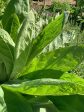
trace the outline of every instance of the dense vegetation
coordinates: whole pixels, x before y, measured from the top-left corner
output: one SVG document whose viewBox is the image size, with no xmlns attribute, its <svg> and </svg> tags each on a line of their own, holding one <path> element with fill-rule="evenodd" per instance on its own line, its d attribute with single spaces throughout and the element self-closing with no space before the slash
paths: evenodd
<svg viewBox="0 0 84 112">
<path fill-rule="evenodd" d="M 84 31 L 84 27 L 82 27 L 84 20 L 83 15 L 78 15 L 83 13 L 83 7 L 81 1 L 79 0 L 76 7 L 69 6 L 68 4 L 61 4 L 57 5 L 57 3 L 53 5 L 49 8 L 40 10 L 39 14 L 34 10 L 30 8 L 29 0 L 2 0 L 0 8 L 0 65 L 0 112 L 40 112 L 40 108 L 45 108 L 47 112 L 84 112 L 84 105 L 83 107 L 84 100 L 84 71 L 83 73 L 84 67 L 84 47 L 83 43 Z M 77 18 L 77 20 L 70 18 L 73 15 L 77 17 L 80 16 L 81 19 Z M 66 11 L 70 12 L 66 17 Z M 59 13 L 59 16 L 56 15 Z M 76 11 L 78 11 L 77 13 L 76 15 Z M 61 47 L 60 45 L 61 42 Z"/>
</svg>

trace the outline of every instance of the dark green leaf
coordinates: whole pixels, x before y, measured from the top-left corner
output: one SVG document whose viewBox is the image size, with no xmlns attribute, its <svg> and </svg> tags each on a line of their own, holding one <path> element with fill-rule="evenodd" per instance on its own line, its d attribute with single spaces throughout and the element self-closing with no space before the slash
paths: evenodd
<svg viewBox="0 0 84 112">
<path fill-rule="evenodd" d="M 7 108 L 7 112 L 32 112 L 32 109 L 30 105 L 27 101 L 21 94 L 17 93 L 15 93 L 6 89 L 3 89 L 4 93 L 4 99 L 6 103 Z"/>
</svg>

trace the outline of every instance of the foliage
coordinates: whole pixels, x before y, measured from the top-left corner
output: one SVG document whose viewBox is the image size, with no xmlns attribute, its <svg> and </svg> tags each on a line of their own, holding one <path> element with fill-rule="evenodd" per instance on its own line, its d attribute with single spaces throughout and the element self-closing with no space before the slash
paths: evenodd
<svg viewBox="0 0 84 112">
<path fill-rule="evenodd" d="M 80 1 L 82 0 L 77 0 L 77 4 L 79 7 L 83 7 L 84 6 L 83 3 L 84 5 L 84 0 Z"/>
<path fill-rule="evenodd" d="M 84 59 L 84 47 L 83 45 L 77 46 L 70 46 L 62 48 L 56 49 L 56 50 L 44 53 L 42 52 L 45 47 L 49 44 L 58 36 L 59 36 L 62 31 L 64 24 L 65 16 L 63 13 L 59 15 L 56 19 L 52 21 L 47 25 L 43 28 L 40 27 L 40 31 L 37 32 L 37 21 L 35 21 L 35 16 L 32 10 L 29 9 L 29 1 L 27 0 L 14 0 L 10 0 L 6 8 L 3 16 L 2 21 L 3 28 L 0 28 L 0 111 L 3 112 L 33 112 L 37 109 L 41 108 L 42 107 L 46 108 L 47 112 L 50 110 L 53 112 L 57 111 L 58 112 L 68 112 L 72 111 L 73 112 L 84 111 L 83 105 L 84 91 L 84 79 L 80 78 L 77 74 L 70 72 L 73 71 Z M 77 105 L 73 105 L 71 104 L 75 104 L 76 100 L 77 101 Z M 64 109 L 63 106 L 67 106 Z M 73 103 L 71 103 L 72 99 Z"/>
<path fill-rule="evenodd" d="M 70 10 L 71 9 L 70 5 L 66 2 L 62 3 L 58 1 L 53 1 L 51 6 L 50 9 L 51 11 L 56 12 L 67 10 Z"/>
</svg>

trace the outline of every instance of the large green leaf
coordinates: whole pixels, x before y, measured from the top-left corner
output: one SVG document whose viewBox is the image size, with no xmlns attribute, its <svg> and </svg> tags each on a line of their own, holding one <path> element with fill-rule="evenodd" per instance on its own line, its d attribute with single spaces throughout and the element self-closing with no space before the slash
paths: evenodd
<svg viewBox="0 0 84 112">
<path fill-rule="evenodd" d="M 31 106 L 27 101 L 21 94 L 10 91 L 6 89 L 3 89 L 4 93 L 4 99 L 7 107 L 7 111 L 5 112 L 32 112 L 32 110 Z M 1 112 L 2 112 L 2 111 L 1 110 Z M 3 110 L 3 112 L 4 112 L 4 111 Z"/>
<path fill-rule="evenodd" d="M 40 70 L 44 70 L 48 69 L 46 70 L 50 69 L 59 70 L 63 72 L 69 71 L 72 70 L 79 64 L 84 60 L 84 46 L 71 46 L 73 47 L 60 48 L 56 50 L 46 53 L 42 54 L 35 58 L 34 59 L 31 63 L 30 66 L 26 67 L 22 73 L 21 75 L 23 74 L 27 74 L 31 72 L 34 72 Z"/>
<path fill-rule="evenodd" d="M 12 77 L 21 71 L 24 66 L 26 65 L 29 54 L 31 47 L 31 42 L 34 37 L 35 37 L 33 30 L 34 32 L 35 24 L 35 19 L 34 15 L 32 11 L 31 10 L 28 14 L 28 15 L 24 21 L 22 25 L 18 34 L 16 43 L 15 52 L 15 60 L 14 67 L 12 75 Z"/>
<path fill-rule="evenodd" d="M 63 27 L 64 21 L 64 14 L 62 14 L 54 20 L 45 27 L 42 31 L 37 37 L 37 39 L 36 37 L 33 41 L 33 45 L 30 56 L 28 61 L 34 57 L 42 51 L 43 49 L 44 48 L 53 40 L 61 33 Z"/>
<path fill-rule="evenodd" d="M 15 13 L 19 16 L 20 20 L 23 20 L 25 18 L 22 16 L 26 16 L 27 12 L 28 14 L 29 8 L 29 0 L 10 0 L 10 1 L 7 6 L 4 14 L 2 19 L 3 27 L 6 28 L 9 20 L 11 16 L 11 15 Z"/>
<path fill-rule="evenodd" d="M 8 79 L 9 76 L 12 71 L 14 59 L 14 54 L 13 56 L 14 50 L 15 45 L 13 41 L 9 35 L 5 30 L 1 29 L 0 30 L 0 81 L 2 81 L 2 82 L 7 79 Z"/>
<path fill-rule="evenodd" d="M 33 95 L 41 95 L 39 96 L 48 95 L 57 95 L 57 96 L 61 95 L 65 95 L 78 94 L 83 95 L 84 93 L 84 79 L 81 78 L 73 74 L 64 74 L 64 75 L 59 78 L 61 79 L 54 79 L 48 78 L 38 79 L 30 81 L 25 81 L 25 80 L 18 83 L 17 80 L 14 82 L 17 82 L 17 84 L 4 84 L 1 86 L 10 90 L 16 91 L 21 93 Z"/>
<path fill-rule="evenodd" d="M 60 78 L 60 79 L 71 82 L 74 82 L 75 84 L 84 85 L 84 79 L 80 78 L 78 75 L 70 73 L 64 73 Z"/>
</svg>

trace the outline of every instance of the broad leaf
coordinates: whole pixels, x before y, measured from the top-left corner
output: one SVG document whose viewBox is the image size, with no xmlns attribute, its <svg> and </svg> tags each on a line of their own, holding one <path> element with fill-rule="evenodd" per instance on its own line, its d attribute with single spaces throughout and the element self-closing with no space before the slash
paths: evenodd
<svg viewBox="0 0 84 112">
<path fill-rule="evenodd" d="M 82 85 L 84 85 L 84 79 L 81 78 L 75 74 L 69 73 L 64 73 L 60 78 L 60 79 L 72 82 Z"/>
<path fill-rule="evenodd" d="M 2 81 L 3 83 L 3 81 L 8 79 L 10 74 L 12 71 L 14 59 L 14 47 L 15 45 L 13 41 L 7 32 L 2 29 L 0 29 L 0 81 Z"/>
<path fill-rule="evenodd" d="M 36 37 L 33 41 L 33 45 L 30 56 L 28 61 L 34 57 L 42 51 L 43 49 L 44 48 L 53 40 L 61 33 L 63 27 L 64 21 L 64 14 L 61 14 L 61 15 L 46 26 L 43 30 L 37 37 L 37 39 Z"/>
<path fill-rule="evenodd" d="M 43 96 L 50 95 L 58 95 L 56 96 L 62 95 L 66 95 L 77 94 L 84 95 L 84 79 L 81 78 L 73 74 L 71 75 L 70 73 L 67 77 L 67 74 L 64 74 L 64 75 L 59 78 L 61 79 L 52 79 L 48 78 L 44 79 L 38 79 L 30 81 L 21 81 L 20 83 L 14 84 L 4 84 L 1 86 L 10 90 L 16 91 L 22 93 L 32 95 L 38 95 L 42 96 L 45 95 Z M 73 80 L 72 78 L 73 76 Z M 16 80 L 15 82 L 17 82 Z"/>
<path fill-rule="evenodd" d="M 31 72 L 34 72 L 40 70 L 46 70 L 50 69 L 59 70 L 63 72 L 64 72 L 72 70 L 79 64 L 84 60 L 84 46 L 71 46 L 73 47 L 60 48 L 56 50 L 46 53 L 42 54 L 35 58 L 34 59 L 31 63 L 30 66 L 26 67 L 22 73 L 21 75 L 23 74 L 27 74 Z"/>
<path fill-rule="evenodd" d="M 6 89 L 3 89 L 4 93 L 4 99 L 6 103 L 7 108 L 7 112 L 32 112 L 32 109 L 30 105 L 27 101 L 21 94 L 17 93 L 15 93 Z M 1 112 L 2 112 L 2 111 L 1 110 Z"/>
</svg>

